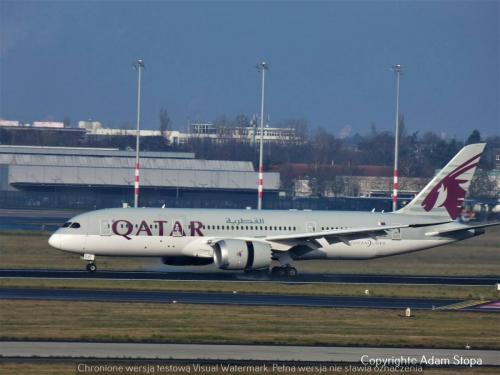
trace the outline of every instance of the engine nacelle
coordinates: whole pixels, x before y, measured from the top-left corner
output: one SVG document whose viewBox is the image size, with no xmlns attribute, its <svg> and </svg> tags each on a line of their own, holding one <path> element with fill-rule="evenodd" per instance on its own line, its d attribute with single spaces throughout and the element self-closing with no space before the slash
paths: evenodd
<svg viewBox="0 0 500 375">
<path fill-rule="evenodd" d="M 196 266 L 207 265 L 213 263 L 213 259 L 211 258 L 192 257 L 188 256 L 168 256 L 161 258 L 163 264 L 167 265 L 176 266 Z"/>
<path fill-rule="evenodd" d="M 268 267 L 271 263 L 271 247 L 267 244 L 255 241 L 247 241 L 232 239 L 224 239 L 215 243 L 214 248 L 214 262 L 217 267 L 226 270 L 253 270 Z"/>
</svg>

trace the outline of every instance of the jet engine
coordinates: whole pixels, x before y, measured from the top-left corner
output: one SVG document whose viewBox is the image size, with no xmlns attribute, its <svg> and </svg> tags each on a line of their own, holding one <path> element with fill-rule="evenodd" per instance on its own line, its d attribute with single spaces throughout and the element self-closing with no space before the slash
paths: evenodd
<svg viewBox="0 0 500 375">
<path fill-rule="evenodd" d="M 196 266 L 207 265 L 213 263 L 213 259 L 211 258 L 192 257 L 188 256 L 168 256 L 161 258 L 163 264 L 167 265 L 176 266 Z"/>
<path fill-rule="evenodd" d="M 225 239 L 216 242 L 213 246 L 214 248 L 214 254 L 213 258 L 216 266 L 221 269 L 228 270 L 254 270 L 268 267 L 271 263 L 271 249 L 270 245 L 261 242 L 253 241 L 248 241 L 233 239 Z"/>
</svg>

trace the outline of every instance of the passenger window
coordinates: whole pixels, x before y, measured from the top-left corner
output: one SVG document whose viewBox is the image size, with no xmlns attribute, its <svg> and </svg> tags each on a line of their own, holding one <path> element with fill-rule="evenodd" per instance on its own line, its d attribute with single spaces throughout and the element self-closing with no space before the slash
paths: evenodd
<svg viewBox="0 0 500 375">
<path fill-rule="evenodd" d="M 76 222 L 75 222 L 73 223 L 72 223 L 70 227 L 73 228 L 80 228 L 80 224 Z"/>
</svg>

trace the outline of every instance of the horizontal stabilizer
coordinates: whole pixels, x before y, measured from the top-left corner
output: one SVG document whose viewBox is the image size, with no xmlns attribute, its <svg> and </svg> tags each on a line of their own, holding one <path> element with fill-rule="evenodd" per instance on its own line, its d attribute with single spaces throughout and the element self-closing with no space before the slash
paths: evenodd
<svg viewBox="0 0 500 375">
<path fill-rule="evenodd" d="M 500 225 L 500 222 L 496 222 L 492 223 L 488 223 L 477 225 L 469 226 L 471 225 L 462 225 L 459 227 L 450 228 L 436 231 L 428 232 L 424 234 L 427 236 L 439 236 L 444 234 L 448 234 L 455 233 L 462 231 L 466 231 L 472 229 L 476 229 L 488 227 L 493 226 Z"/>
</svg>

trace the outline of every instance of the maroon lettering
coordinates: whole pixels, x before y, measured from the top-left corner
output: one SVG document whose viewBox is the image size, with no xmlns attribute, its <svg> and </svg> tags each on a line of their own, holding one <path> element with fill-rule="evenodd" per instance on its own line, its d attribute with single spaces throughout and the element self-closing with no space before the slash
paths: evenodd
<svg viewBox="0 0 500 375">
<path fill-rule="evenodd" d="M 198 221 L 191 221 L 190 224 L 190 235 L 193 236 L 203 236 L 203 233 L 201 232 L 201 228 L 203 228 L 203 226 L 202 222 Z"/>
<path fill-rule="evenodd" d="M 146 221 L 144 220 L 142 220 L 137 231 L 136 235 L 140 235 L 140 233 L 144 231 L 149 236 L 153 235 Z"/>
<path fill-rule="evenodd" d="M 170 234 L 170 236 L 177 236 L 175 237 L 185 236 L 185 233 L 183 229 L 182 224 L 180 221 L 175 221 L 172 228 L 173 228 Z"/>
<path fill-rule="evenodd" d="M 132 223 L 126 220 L 118 220 L 113 222 L 112 227 L 112 231 L 114 234 L 122 236 L 128 240 L 132 239 L 128 236 L 133 232 L 133 227 Z M 125 223 L 125 229 L 124 227 L 122 231 L 119 230 L 119 223 Z"/>
<path fill-rule="evenodd" d="M 168 221 L 160 220 L 156 220 L 158 221 L 154 221 L 154 223 L 158 223 L 159 229 L 159 236 L 163 236 L 164 234 L 164 224 L 168 223 L 166 222 Z"/>
</svg>

